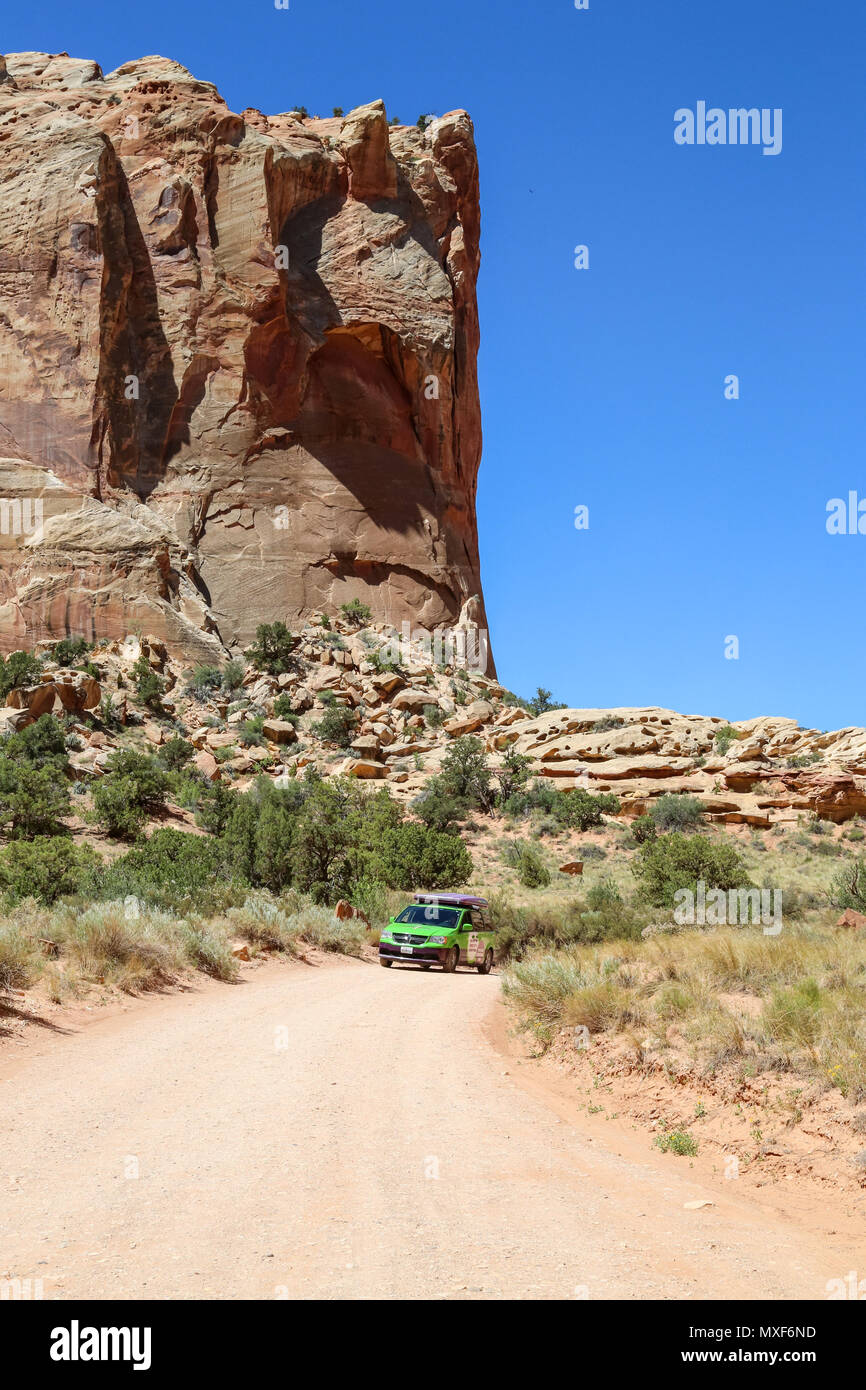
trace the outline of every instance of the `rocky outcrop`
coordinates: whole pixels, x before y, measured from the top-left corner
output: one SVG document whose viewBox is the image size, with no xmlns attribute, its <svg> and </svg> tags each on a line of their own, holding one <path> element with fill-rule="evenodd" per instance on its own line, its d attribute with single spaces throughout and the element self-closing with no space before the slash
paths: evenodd
<svg viewBox="0 0 866 1390">
<path fill-rule="evenodd" d="M 476 366 L 479 334 L 475 290 L 479 261 L 478 173 L 471 120 L 458 110 L 426 129 L 390 127 L 381 101 L 330 120 L 230 111 L 214 86 L 163 57 L 143 58 L 104 76 L 96 62 L 21 52 L 0 65 L 0 651 L 54 637 L 120 638 L 133 629 L 158 635 L 175 652 L 203 661 L 250 639 L 258 622 L 280 619 L 291 625 L 357 597 L 382 621 L 434 629 L 456 624 L 465 604 L 481 593 L 474 508 L 481 435 Z"/>
</svg>

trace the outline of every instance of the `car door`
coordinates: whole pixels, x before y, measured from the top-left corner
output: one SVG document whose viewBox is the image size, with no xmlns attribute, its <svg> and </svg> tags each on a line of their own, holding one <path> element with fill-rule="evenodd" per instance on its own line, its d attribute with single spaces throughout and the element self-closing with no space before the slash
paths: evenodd
<svg viewBox="0 0 866 1390">
<path fill-rule="evenodd" d="M 465 955 L 461 954 L 461 958 L 467 963 L 473 965 L 483 960 L 485 948 L 485 939 L 483 929 L 483 922 L 480 912 L 473 909 L 466 912 L 467 924 Z"/>
<path fill-rule="evenodd" d="M 467 963 L 468 959 L 468 951 L 469 941 L 472 929 L 471 918 L 469 911 L 465 909 L 462 911 L 455 939 L 460 951 L 460 963 Z"/>
</svg>

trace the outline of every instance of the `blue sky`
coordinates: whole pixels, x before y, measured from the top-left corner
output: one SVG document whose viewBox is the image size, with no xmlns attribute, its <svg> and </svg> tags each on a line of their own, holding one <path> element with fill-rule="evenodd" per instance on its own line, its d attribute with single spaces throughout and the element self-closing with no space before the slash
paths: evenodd
<svg viewBox="0 0 866 1390">
<path fill-rule="evenodd" d="M 482 174 L 481 387 L 486 442 L 478 497 L 482 566 L 492 639 L 502 681 L 525 694 L 541 683 L 570 705 L 657 704 L 736 719 L 778 712 L 822 728 L 866 723 L 866 657 L 860 633 L 866 536 L 826 534 L 827 500 L 866 490 L 863 417 L 866 284 L 864 265 L 863 73 L 866 66 L 866 14 L 861 0 L 732 0 L 713 6 L 690 0 L 592 0 L 586 12 L 567 0 L 438 0 L 435 6 L 385 0 L 292 0 L 287 12 L 267 0 L 192 5 L 161 0 L 131 6 L 94 0 L 85 8 L 44 0 L 4 16 L 4 50 L 65 50 L 110 67 L 150 52 L 172 57 L 218 86 L 233 109 L 348 108 L 381 96 L 401 120 L 464 106 L 475 120 Z M 783 152 L 768 158 L 757 147 L 680 147 L 674 143 L 674 111 L 704 101 L 710 106 L 783 109 Z M 740 400 L 725 400 L 724 381 L 731 372 L 740 377 Z M 573 268 L 578 243 L 590 246 L 590 270 Z M 589 530 L 573 526 L 577 505 L 589 506 Z M 725 638 L 739 637 L 739 660 L 725 660 Z"/>
</svg>

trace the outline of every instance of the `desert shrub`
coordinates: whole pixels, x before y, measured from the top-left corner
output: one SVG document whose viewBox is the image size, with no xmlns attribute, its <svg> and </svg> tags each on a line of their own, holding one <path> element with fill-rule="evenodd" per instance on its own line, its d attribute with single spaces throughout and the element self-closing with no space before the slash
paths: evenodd
<svg viewBox="0 0 866 1390">
<path fill-rule="evenodd" d="M 259 715 L 247 719 L 238 728 L 238 741 L 243 747 L 262 746 L 266 743 L 263 732 L 264 716 Z"/>
<path fill-rule="evenodd" d="M 507 807 L 512 798 L 520 794 L 528 785 L 532 765 L 530 759 L 518 753 L 513 747 L 508 747 L 503 754 L 502 762 L 496 773 L 499 786 L 497 801 L 501 807 Z"/>
<path fill-rule="evenodd" d="M 672 1153 L 678 1156 L 694 1157 L 698 1152 L 698 1141 L 686 1131 L 680 1130 L 674 1130 L 658 1135 L 654 1141 L 656 1146 L 664 1153 Z"/>
<path fill-rule="evenodd" d="M 0 992 L 27 988 L 39 975 L 42 963 L 35 943 L 31 935 L 22 930 L 17 923 L 5 921 L 0 923 Z"/>
<path fill-rule="evenodd" d="M 197 825 L 214 835 L 222 835 L 226 830 L 238 800 L 239 794 L 228 787 L 221 780 L 210 783 L 198 793 L 196 800 L 195 819 Z"/>
<path fill-rule="evenodd" d="M 702 822 L 705 807 L 699 799 L 687 795 L 665 794 L 652 804 L 650 815 L 657 827 L 665 832 L 680 831 L 693 828 Z"/>
<path fill-rule="evenodd" d="M 332 696 L 332 702 L 326 702 L 322 719 L 312 725 L 313 732 L 322 740 L 342 748 L 348 748 L 355 736 L 357 718 L 353 710 L 335 703 Z"/>
<path fill-rule="evenodd" d="M 292 708 L 292 697 L 285 692 L 278 695 L 274 702 L 274 717 L 296 725 L 300 722 L 300 716 Z"/>
<path fill-rule="evenodd" d="M 732 743 L 739 740 L 741 736 L 739 731 L 728 725 L 717 731 L 714 737 L 714 745 L 716 753 L 722 756 L 726 754 Z"/>
<path fill-rule="evenodd" d="M 236 978 L 238 967 L 227 942 L 219 937 L 205 923 L 181 921 L 178 926 L 178 933 L 186 962 L 194 968 L 217 979 L 230 982 Z"/>
<path fill-rule="evenodd" d="M 492 775 L 484 745 L 481 739 L 468 735 L 457 738 L 450 746 L 443 760 L 439 780 L 443 792 L 478 809 L 489 809 L 492 803 L 491 780 Z"/>
<path fill-rule="evenodd" d="M 518 788 L 509 795 L 501 806 L 505 814 L 514 819 L 521 819 L 536 811 L 549 815 L 553 814 L 558 801 L 561 795 L 548 779 L 535 779 L 534 781 Z"/>
<path fill-rule="evenodd" d="M 28 840 L 38 836 L 58 835 L 64 832 L 63 819 L 70 814 L 71 806 L 68 784 L 59 773 L 53 761 L 39 766 L 27 760 L 18 762 L 0 755 L 0 826 L 11 838 Z"/>
<path fill-rule="evenodd" d="M 565 708 L 564 704 L 553 702 L 551 691 L 539 686 L 536 690 L 535 695 L 527 700 L 519 702 L 535 717 L 557 709 Z"/>
<path fill-rule="evenodd" d="M 498 896 L 491 901 L 491 914 L 497 930 L 497 945 L 503 957 L 521 960 L 534 947 L 561 948 L 584 944 L 589 945 L 616 940 L 637 940 L 648 919 L 647 913 L 620 901 L 595 899 L 597 906 L 593 908 L 574 899 L 553 903 L 540 900 L 537 905 L 517 907 L 504 897 Z"/>
<path fill-rule="evenodd" d="M 80 893 L 89 885 L 100 860 L 91 847 L 75 845 L 71 838 L 53 836 L 38 836 L 32 840 L 12 843 L 0 851 L 0 894 L 17 901 L 30 897 L 49 905 L 62 897 Z"/>
<path fill-rule="evenodd" d="M 195 668 L 187 686 L 187 692 L 200 700 L 206 700 L 212 694 L 222 688 L 222 673 L 218 667 L 204 665 L 200 665 Z"/>
<path fill-rule="evenodd" d="M 559 794 L 553 806 L 554 815 L 563 824 L 583 832 L 603 824 L 604 814 L 617 814 L 620 809 L 619 797 L 611 793 L 592 794 L 581 788 L 576 788 Z"/>
<path fill-rule="evenodd" d="M 258 670 L 273 676 L 285 674 L 293 668 L 293 654 L 299 641 L 281 621 L 270 624 L 262 624 L 258 626 L 254 644 L 246 653 L 247 660 Z"/>
<path fill-rule="evenodd" d="M 182 770 L 195 756 L 195 750 L 192 744 L 180 737 L 175 735 L 161 747 L 157 756 L 159 763 L 167 770 L 173 772 Z"/>
<path fill-rule="evenodd" d="M 22 651 L 14 651 L 5 659 L 0 655 L 0 701 L 5 704 L 7 698 L 12 689 L 34 683 L 38 678 L 41 671 L 41 662 L 33 653 Z"/>
<path fill-rule="evenodd" d="M 467 819 L 472 809 L 469 800 L 454 795 L 444 783 L 441 777 L 435 776 L 430 778 L 422 792 L 411 802 L 411 809 L 428 828 L 445 831 Z"/>
<path fill-rule="evenodd" d="M 384 829 L 378 844 L 372 845 L 366 859 L 368 875 L 383 883 L 389 888 L 414 890 L 459 888 L 471 879 L 473 867 L 472 859 L 462 840 L 457 836 L 415 824 L 405 823 Z"/>
<path fill-rule="evenodd" d="M 822 1018 L 825 1002 L 821 988 L 814 979 L 807 978 L 786 989 L 777 989 L 763 1009 L 762 1021 L 773 1040 L 806 1048 L 813 1046 L 820 1036 L 822 1029 Z"/>
<path fill-rule="evenodd" d="M 94 818 L 110 835 L 121 838 L 132 838 L 141 830 L 149 815 L 158 813 L 164 808 L 170 784 L 167 776 L 153 757 L 125 750 L 114 753 L 108 761 L 106 773 L 94 787 L 93 796 Z"/>
<path fill-rule="evenodd" d="M 225 665 L 222 672 L 221 681 L 222 688 L 227 694 L 241 688 L 245 675 L 245 666 L 241 662 L 234 660 L 229 660 Z"/>
<path fill-rule="evenodd" d="M 625 721 L 622 717 L 608 715 L 597 721 L 592 726 L 592 732 L 597 733 L 615 730 L 625 726 Z"/>
<path fill-rule="evenodd" d="M 636 843 L 640 845 L 656 838 L 658 831 L 658 827 L 654 818 L 647 814 L 636 818 L 631 827 L 631 832 Z"/>
<path fill-rule="evenodd" d="M 133 666 L 131 674 L 138 698 L 145 706 L 157 712 L 161 709 L 161 702 L 165 689 L 164 681 L 151 667 L 146 657 L 142 654 Z"/>
<path fill-rule="evenodd" d="M 835 875 L 830 888 L 831 901 L 837 906 L 844 909 L 850 908 L 862 912 L 866 912 L 866 859 L 862 856 L 851 860 L 840 868 Z"/>
<path fill-rule="evenodd" d="M 503 856 L 507 864 L 516 869 L 520 883 L 526 887 L 533 888 L 550 886 L 551 874 L 545 863 L 544 858 L 537 847 L 526 841 L 513 841 L 506 847 Z"/>
<path fill-rule="evenodd" d="M 211 900 L 211 889 L 219 891 L 226 866 L 222 844 L 210 838 L 165 827 L 157 829 L 145 843 L 129 850 L 119 858 L 99 869 L 93 877 L 93 891 L 98 898 L 105 900 L 125 899 L 129 896 L 165 908 L 194 903 L 198 906 Z"/>
<path fill-rule="evenodd" d="M 690 837 L 675 833 L 662 836 L 643 845 L 640 858 L 633 868 L 643 896 L 652 905 L 673 907 L 677 890 L 688 889 L 694 892 L 699 881 L 703 881 L 708 888 L 725 889 L 751 886 L 747 871 L 738 850 L 727 842 L 714 842 L 700 835 Z"/>
<path fill-rule="evenodd" d="M 71 667 L 94 648 L 92 644 L 82 637 L 72 638 L 68 637 L 60 640 L 53 645 L 49 652 L 50 659 L 63 667 Z"/>
<path fill-rule="evenodd" d="M 0 743 L 0 753 L 11 761 L 19 763 L 25 762 L 36 767 L 54 765 L 57 772 L 62 774 L 68 763 L 66 737 L 59 721 L 50 714 L 44 714 L 32 724 L 20 731 L 10 735 Z"/>
<path fill-rule="evenodd" d="M 347 620 L 355 623 L 361 625 L 368 623 L 371 618 L 371 609 L 356 598 L 340 606 L 340 611 Z"/>
<path fill-rule="evenodd" d="M 444 723 L 444 715 L 440 707 L 436 704 L 431 703 L 423 706 L 423 714 L 426 724 L 431 728 L 438 728 Z"/>
</svg>

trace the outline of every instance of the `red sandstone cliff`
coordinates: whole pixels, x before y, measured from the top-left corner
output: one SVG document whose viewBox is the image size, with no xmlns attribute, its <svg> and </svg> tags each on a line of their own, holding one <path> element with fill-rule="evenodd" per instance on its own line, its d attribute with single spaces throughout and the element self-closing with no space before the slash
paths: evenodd
<svg viewBox="0 0 866 1390">
<path fill-rule="evenodd" d="M 435 627 L 455 621 L 466 599 L 481 593 L 475 512 L 481 434 L 476 365 L 479 334 L 475 290 L 479 259 L 478 173 L 471 120 L 463 111 L 443 116 L 426 131 L 390 127 L 380 102 L 328 120 L 229 111 L 216 89 L 166 58 L 146 57 L 104 77 L 96 63 L 29 52 L 0 58 L 0 651 L 71 632 L 95 639 L 142 629 L 193 655 L 249 639 L 258 621 L 300 619 L 358 596 L 383 621 Z"/>
</svg>

